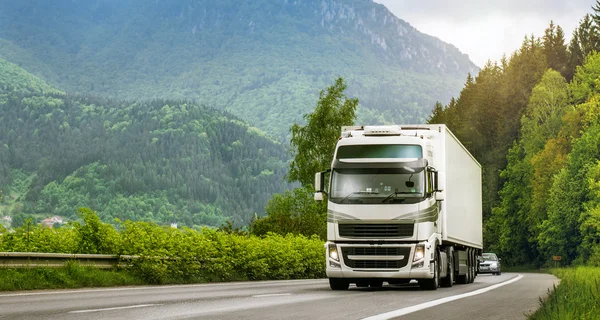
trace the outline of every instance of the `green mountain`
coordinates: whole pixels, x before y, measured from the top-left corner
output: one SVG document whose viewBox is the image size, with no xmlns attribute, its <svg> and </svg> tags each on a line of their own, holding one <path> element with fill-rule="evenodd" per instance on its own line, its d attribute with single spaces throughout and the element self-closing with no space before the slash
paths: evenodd
<svg viewBox="0 0 600 320">
<path fill-rule="evenodd" d="M 199 225 L 221 225 L 229 218 L 237 224 L 246 224 L 256 213 L 262 214 L 267 201 L 273 193 L 281 192 L 290 186 L 282 181 L 287 169 L 287 156 L 284 146 L 229 113 L 182 101 L 168 100 L 154 100 L 142 102 L 122 102 L 101 98 L 66 94 L 54 89 L 43 81 L 27 73 L 13 64 L 0 59 L 0 188 L 3 192 L 4 202 L 0 207 L 0 214 L 8 214 L 16 217 L 33 216 L 38 218 L 56 215 L 75 219 L 76 209 L 83 206 L 97 210 L 103 219 L 110 222 L 114 219 L 151 220 L 161 223 L 177 222 L 188 226 Z"/>
<path fill-rule="evenodd" d="M 198 0 L 165 1 L 73 0 L 22 0 L 18 1 L 0 1 L 0 56 L 68 92 L 92 94 L 105 97 L 132 100 L 163 99 L 192 99 L 213 107 L 230 112 L 280 139 L 285 139 L 291 124 L 302 121 L 302 115 L 311 111 L 321 89 L 332 83 L 337 76 L 342 76 L 348 83 L 348 94 L 359 98 L 361 103 L 358 111 L 359 123 L 424 122 L 437 101 L 447 101 L 461 89 L 468 72 L 477 72 L 478 68 L 453 46 L 420 32 L 388 11 L 384 6 L 368 0 L 222 0 L 218 1 Z"/>
</svg>

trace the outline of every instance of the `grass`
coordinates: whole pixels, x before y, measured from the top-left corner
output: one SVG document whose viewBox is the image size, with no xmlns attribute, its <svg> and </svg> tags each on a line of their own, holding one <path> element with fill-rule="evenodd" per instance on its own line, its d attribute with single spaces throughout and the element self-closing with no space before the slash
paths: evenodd
<svg viewBox="0 0 600 320">
<path fill-rule="evenodd" d="M 28 290 L 37 289 L 76 288 L 89 287 L 104 287 L 147 284 L 143 280 L 129 272 L 122 270 L 104 270 L 91 267 L 87 267 L 81 266 L 76 263 L 69 263 L 61 268 L 37 268 L 3 269 L 0 270 L 0 291 Z"/>
<path fill-rule="evenodd" d="M 554 287 L 554 289 L 546 299 L 540 299 L 541 307 L 533 314 L 529 316 L 529 320 L 535 320 L 550 319 L 554 320 L 581 319 L 600 319 L 600 268 L 594 267 L 578 267 L 576 268 L 570 268 L 552 269 L 552 273 L 561 279 L 560 285 Z"/>
</svg>

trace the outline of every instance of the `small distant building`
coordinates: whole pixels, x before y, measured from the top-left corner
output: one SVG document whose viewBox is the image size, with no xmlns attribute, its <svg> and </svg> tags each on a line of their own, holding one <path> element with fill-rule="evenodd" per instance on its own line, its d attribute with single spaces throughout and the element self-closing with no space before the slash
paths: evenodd
<svg viewBox="0 0 600 320">
<path fill-rule="evenodd" d="M 62 217 L 58 216 L 52 216 L 54 217 L 49 218 L 55 222 L 60 223 L 58 224 L 63 224 L 63 220 Z"/>
<path fill-rule="evenodd" d="M 177 223 L 171 223 L 171 228 L 173 228 L 177 229 L 177 225 L 178 227 Z"/>
<path fill-rule="evenodd" d="M 55 222 L 52 218 L 48 218 L 41 221 L 42 226 L 52 228 Z"/>
<path fill-rule="evenodd" d="M 12 220 L 13 219 L 9 216 L 5 216 L 1 219 L 5 222 L 9 222 L 9 224 Z"/>
</svg>

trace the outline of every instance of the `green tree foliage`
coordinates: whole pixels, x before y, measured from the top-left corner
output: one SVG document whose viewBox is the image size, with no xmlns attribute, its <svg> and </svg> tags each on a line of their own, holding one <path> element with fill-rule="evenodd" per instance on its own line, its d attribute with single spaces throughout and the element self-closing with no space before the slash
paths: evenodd
<svg viewBox="0 0 600 320">
<path fill-rule="evenodd" d="M 16 90 L 0 87 L 0 187 L 8 197 L 2 206 L 10 214 L 22 213 L 27 217 L 41 218 L 56 215 L 74 219 L 77 208 L 88 207 L 101 213 L 101 220 L 111 223 L 115 218 L 154 221 L 163 224 L 174 222 L 187 226 L 202 225 L 219 226 L 228 218 L 238 225 L 246 225 L 256 213 L 262 214 L 268 200 L 273 193 L 281 192 L 289 186 L 282 180 L 287 170 L 287 155 L 282 145 L 228 113 L 184 101 L 157 100 L 142 102 L 121 102 L 89 97 L 40 92 L 45 90 Z M 29 83 L 22 72 L 12 72 L 17 75 L 11 81 L 17 83 Z M 15 65 L 5 64 L 0 66 L 12 69 Z M 18 218 L 13 225 L 18 227 L 20 223 Z"/>
<path fill-rule="evenodd" d="M 598 51 L 600 48 L 600 35 L 597 30 L 598 24 L 598 20 L 593 18 L 590 14 L 586 14 L 581 20 L 579 26 L 573 32 L 569 47 L 569 68 L 566 77 L 569 81 L 576 72 L 576 67 L 582 65 L 586 57 L 594 50 Z"/>
<path fill-rule="evenodd" d="M 323 171 L 330 167 L 337 141 L 340 135 L 341 126 L 353 125 L 355 117 L 355 112 L 358 105 L 358 98 L 348 99 L 344 93 L 347 86 L 344 80 L 340 76 L 334 84 L 325 90 L 321 91 L 317 105 L 312 113 L 304 115 L 307 125 L 294 124 L 291 128 L 292 137 L 290 142 L 293 152 L 294 158 L 290 165 L 288 181 L 292 182 L 299 181 L 305 188 L 313 185 L 315 172 Z"/>
<path fill-rule="evenodd" d="M 576 104 L 580 104 L 586 102 L 592 95 L 600 90 L 600 84 L 597 80 L 600 75 L 600 54 L 591 54 L 586 57 L 583 65 L 577 67 L 577 72 L 574 76 L 570 87 L 573 98 L 573 102 Z"/>
<path fill-rule="evenodd" d="M 568 68 L 569 58 L 566 44 L 565 43 L 564 32 L 562 28 L 551 21 L 549 27 L 545 30 L 544 35 L 542 40 L 543 50 L 548 67 L 559 72 L 564 76 L 568 76 Z"/>
<path fill-rule="evenodd" d="M 524 142 L 524 147 L 526 154 L 533 155 L 542 150 L 547 140 L 557 136 L 562 126 L 562 118 L 569 104 L 568 95 L 568 86 L 563 76 L 556 71 L 549 69 L 544 74 L 541 80 L 533 89 L 530 97 L 528 106 L 521 120 L 521 138 Z"/>
<path fill-rule="evenodd" d="M 119 247 L 119 238 L 118 234 L 112 225 L 105 224 L 101 222 L 97 214 L 88 208 L 81 208 L 78 210 L 83 220 L 83 226 L 75 222 L 74 227 L 78 244 L 77 245 L 77 253 L 106 254 L 116 254 Z"/>
<path fill-rule="evenodd" d="M 288 234 L 318 235 L 322 239 L 326 239 L 326 202 L 323 201 L 319 202 L 313 200 L 313 188 L 307 187 L 297 188 L 292 191 L 288 191 L 284 194 L 275 194 L 266 206 L 267 216 L 263 218 L 258 219 L 252 223 L 251 228 L 252 234 L 261 236 L 271 232 L 276 232 L 283 235 Z"/>
<path fill-rule="evenodd" d="M 568 107 L 568 88 L 565 79 L 556 71 L 549 69 L 544 75 L 539 83 L 533 88 L 528 105 L 521 120 L 520 137 L 509 151 L 507 167 L 501 172 L 501 177 L 506 181 L 500 193 L 501 204 L 492 210 L 493 217 L 488 229 L 493 229 L 498 238 L 498 245 L 496 249 L 512 263 L 519 264 L 534 262 L 538 255 L 537 236 L 540 232 L 540 226 L 546 218 L 544 204 L 535 202 L 532 182 L 535 170 L 531 160 L 544 148 L 546 141 L 557 136 L 562 124 L 561 119 Z"/>
<path fill-rule="evenodd" d="M 546 256 L 555 255 L 563 255 L 568 262 L 574 261 L 584 249 L 589 251 L 590 247 L 582 247 L 581 223 L 582 213 L 592 200 L 589 187 L 590 171 L 600 158 L 600 125 L 594 125 L 584 132 L 581 137 L 574 141 L 573 148 L 568 157 L 566 165 L 555 178 L 550 192 L 548 220 L 544 222 L 540 238 L 542 247 Z M 584 252 L 582 259 L 588 258 L 589 252 Z"/>
</svg>

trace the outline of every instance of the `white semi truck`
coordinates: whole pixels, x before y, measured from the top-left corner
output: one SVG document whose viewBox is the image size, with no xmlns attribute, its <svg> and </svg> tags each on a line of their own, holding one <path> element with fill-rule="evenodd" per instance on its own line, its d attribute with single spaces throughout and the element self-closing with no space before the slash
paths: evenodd
<svg viewBox="0 0 600 320">
<path fill-rule="evenodd" d="M 343 126 L 330 169 L 315 175 L 315 200 L 323 201 L 326 193 L 328 202 L 327 219 L 326 272 L 332 290 L 346 290 L 352 282 L 359 287 L 380 287 L 383 283 L 398 284 L 417 280 L 421 288 L 435 290 L 439 287 L 449 287 L 456 283 L 464 284 L 473 282 L 477 274 L 477 257 L 482 251 L 482 187 L 481 166 L 445 125 L 438 124 L 414 125 L 372 126 Z"/>
</svg>

